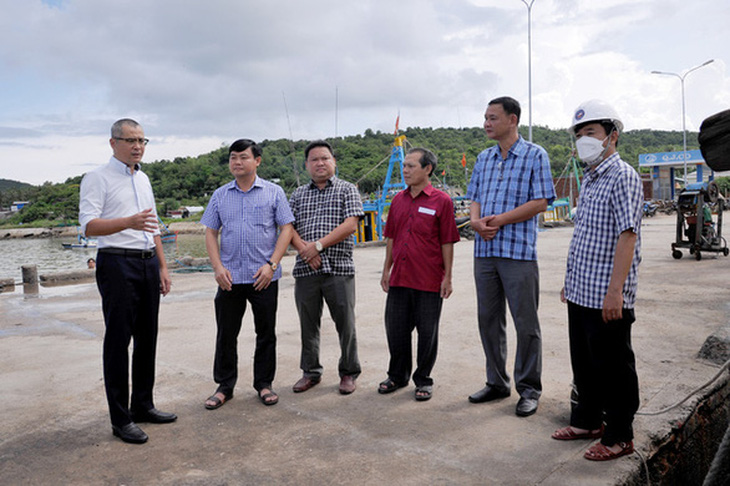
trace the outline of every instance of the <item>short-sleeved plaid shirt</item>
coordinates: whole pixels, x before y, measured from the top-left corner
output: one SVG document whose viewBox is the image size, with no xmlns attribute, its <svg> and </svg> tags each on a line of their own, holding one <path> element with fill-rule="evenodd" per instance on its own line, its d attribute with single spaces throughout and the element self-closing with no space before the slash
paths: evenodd
<svg viewBox="0 0 730 486">
<path fill-rule="evenodd" d="M 333 176 L 327 182 L 325 187 L 321 190 L 312 182 L 298 187 L 290 197 L 290 206 L 295 218 L 294 228 L 302 239 L 309 242 L 316 241 L 325 236 L 350 217 L 362 217 L 364 214 L 362 202 L 357 188 L 352 184 Z M 322 266 L 315 271 L 298 256 L 292 274 L 295 278 L 314 275 L 328 274 L 342 276 L 354 275 L 355 271 L 353 259 L 353 239 L 349 237 L 339 243 L 325 249 L 321 254 Z"/>
<path fill-rule="evenodd" d="M 555 194 L 548 155 L 544 149 L 538 145 L 527 142 L 520 136 L 509 150 L 507 158 L 503 159 L 498 144 L 483 151 L 478 155 L 467 193 L 467 198 L 481 205 L 481 217 L 505 213 L 534 199 L 547 199 L 549 204 L 554 200 Z M 486 241 L 477 234 L 475 238 L 474 253 L 475 257 L 498 257 L 519 260 L 536 261 L 537 216 L 526 221 L 507 225 L 499 230 L 493 240 Z"/>
<path fill-rule="evenodd" d="M 643 189 L 639 175 L 633 167 L 621 160 L 616 152 L 585 175 L 579 198 L 573 235 L 569 249 L 564 291 L 567 300 L 583 307 L 602 309 L 613 269 L 615 251 L 619 236 L 624 231 L 632 229 L 637 235 L 632 264 L 623 288 L 624 308 L 632 309 L 635 303 L 638 267 L 641 259 L 640 254 L 641 241 L 640 234 L 643 198 Z"/>
<path fill-rule="evenodd" d="M 245 192 L 238 187 L 235 180 L 217 189 L 210 199 L 200 223 L 214 230 L 220 230 L 220 250 L 222 263 L 232 276 L 234 284 L 249 284 L 255 282 L 254 275 L 272 256 L 278 238 L 277 227 L 292 223 L 294 219 L 286 199 L 285 194 L 281 187 L 257 176 L 251 188 Z M 273 280 L 278 280 L 281 276 L 280 266 L 274 273 Z"/>
</svg>

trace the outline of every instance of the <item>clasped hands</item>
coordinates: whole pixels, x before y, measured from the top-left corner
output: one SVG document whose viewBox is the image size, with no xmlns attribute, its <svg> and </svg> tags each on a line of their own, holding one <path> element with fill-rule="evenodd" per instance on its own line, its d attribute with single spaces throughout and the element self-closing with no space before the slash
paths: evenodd
<svg viewBox="0 0 730 486">
<path fill-rule="evenodd" d="M 315 242 L 304 242 L 304 246 L 298 252 L 301 259 L 306 263 L 314 270 L 320 269 L 321 264 L 321 257 L 320 253 L 316 250 Z"/>
<path fill-rule="evenodd" d="M 498 215 L 490 215 L 475 220 L 471 218 L 470 223 L 475 232 L 479 234 L 485 241 L 490 241 L 495 237 L 501 226 L 498 220 Z"/>
</svg>

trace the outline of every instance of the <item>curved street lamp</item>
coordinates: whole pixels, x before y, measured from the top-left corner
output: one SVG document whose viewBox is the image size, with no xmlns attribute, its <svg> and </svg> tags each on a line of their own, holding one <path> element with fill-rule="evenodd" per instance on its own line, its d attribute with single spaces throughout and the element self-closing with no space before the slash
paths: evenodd
<svg viewBox="0 0 730 486">
<path fill-rule="evenodd" d="M 683 152 L 682 157 L 684 168 L 684 186 L 687 187 L 687 165 L 686 156 L 687 152 L 686 129 L 685 102 L 685 96 L 684 81 L 688 74 L 703 67 L 715 61 L 711 59 L 703 63 L 687 70 L 681 75 L 677 73 L 658 71 L 651 71 L 651 74 L 666 75 L 674 76 L 680 79 L 681 87 L 682 117 L 683 143 Z"/>
<path fill-rule="evenodd" d="M 531 10 L 534 0 L 526 1 L 528 0 L 520 0 L 525 4 L 527 8 L 528 14 L 528 92 L 529 114 L 529 140 L 531 143 L 533 139 L 532 134 L 532 96 L 531 73 Z"/>
</svg>

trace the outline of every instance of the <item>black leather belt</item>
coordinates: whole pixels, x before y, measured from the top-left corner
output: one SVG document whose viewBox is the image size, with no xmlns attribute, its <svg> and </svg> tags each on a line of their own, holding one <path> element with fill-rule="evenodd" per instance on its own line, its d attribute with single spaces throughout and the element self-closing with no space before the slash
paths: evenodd
<svg viewBox="0 0 730 486">
<path fill-rule="evenodd" d="M 155 256 L 155 251 L 153 250 L 126 249 L 123 248 L 101 248 L 97 251 L 100 253 L 120 255 L 128 257 L 145 259 L 149 259 Z"/>
</svg>

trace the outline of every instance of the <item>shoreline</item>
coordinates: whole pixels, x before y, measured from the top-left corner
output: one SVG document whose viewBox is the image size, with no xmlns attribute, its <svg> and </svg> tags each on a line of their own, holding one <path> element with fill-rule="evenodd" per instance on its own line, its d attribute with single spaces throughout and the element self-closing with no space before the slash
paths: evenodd
<svg viewBox="0 0 730 486">
<path fill-rule="evenodd" d="M 66 238 L 64 237 L 75 238 L 77 235 L 77 226 L 66 226 L 62 227 L 49 227 L 27 228 L 6 228 L 0 229 L 0 239 L 41 238 Z M 173 222 L 168 225 L 169 229 L 180 234 L 205 234 L 205 227 L 198 222 Z"/>
</svg>

